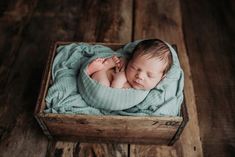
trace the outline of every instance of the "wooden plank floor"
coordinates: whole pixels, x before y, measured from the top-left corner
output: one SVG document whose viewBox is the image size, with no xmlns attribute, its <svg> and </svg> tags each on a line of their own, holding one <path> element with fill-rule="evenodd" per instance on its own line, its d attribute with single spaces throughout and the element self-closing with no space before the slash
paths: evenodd
<svg viewBox="0 0 235 157">
<path fill-rule="evenodd" d="M 230 157 L 235 156 L 235 72 L 234 68 L 235 64 L 235 37 L 234 39 L 235 31 L 235 1 L 231 0 L 220 1 L 204 0 L 191 1 L 189 0 L 182 0 L 182 13 L 183 11 L 182 18 L 184 22 L 184 32 L 188 55 L 189 55 L 193 82 L 196 96 L 196 100 L 199 118 L 200 130 L 204 156 L 223 157 Z"/>
<path fill-rule="evenodd" d="M 233 68 L 235 63 L 235 47 L 234 43 L 235 27 L 235 1 L 229 0 L 215 2 L 211 0 L 200 0 L 196 1 L 182 0 L 150 0 L 146 1 L 138 0 L 117 0 L 113 1 L 93 0 L 61 0 L 57 1 L 49 0 L 45 1 L 33 0 L 9 0 L 0 2 L 0 105 L 0 157 L 16 156 L 29 157 L 63 157 L 67 156 L 76 157 L 96 157 L 110 156 L 125 157 L 140 157 L 144 156 L 153 157 L 195 157 L 208 156 L 229 157 L 235 156 L 235 109 L 234 105 L 235 99 L 235 72 Z M 174 146 L 139 145 L 117 144 L 103 144 L 75 143 L 56 141 L 48 141 L 33 117 L 33 112 L 38 94 L 43 70 L 51 42 L 57 40 L 72 41 L 127 42 L 132 40 L 157 37 L 176 44 L 179 50 L 179 56 L 185 72 L 185 79 L 186 101 L 189 111 L 189 121 L 181 137 Z"/>
</svg>

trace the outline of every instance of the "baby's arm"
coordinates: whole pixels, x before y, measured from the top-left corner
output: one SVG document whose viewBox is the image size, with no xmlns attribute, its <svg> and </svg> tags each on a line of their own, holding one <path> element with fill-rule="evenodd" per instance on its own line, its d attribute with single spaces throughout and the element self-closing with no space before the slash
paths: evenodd
<svg viewBox="0 0 235 157">
<path fill-rule="evenodd" d="M 123 58 L 113 57 L 115 58 L 113 58 L 116 64 L 115 74 L 114 72 L 113 77 L 113 81 L 111 83 L 111 87 L 116 88 L 124 88 L 124 86 L 127 81 L 125 73 L 125 70 L 124 72 L 126 65 L 126 60 Z"/>
<path fill-rule="evenodd" d="M 96 72 L 101 70 L 104 69 L 104 64 L 105 58 L 98 58 L 94 60 L 88 65 L 87 72 L 87 73 L 89 76 Z"/>
<path fill-rule="evenodd" d="M 121 72 L 116 72 L 113 76 L 113 80 L 111 84 L 111 87 L 116 88 L 123 88 L 125 83 L 127 82 L 126 75 L 125 77 L 125 72 L 123 71 L 119 71 Z"/>
<path fill-rule="evenodd" d="M 105 71 L 115 67 L 117 63 L 116 62 L 114 59 L 114 57 L 117 57 L 115 56 L 105 59 L 106 58 L 98 58 L 93 61 L 89 64 L 87 69 L 87 73 L 89 76 L 95 73 L 96 72 L 103 70 L 105 70 Z"/>
</svg>

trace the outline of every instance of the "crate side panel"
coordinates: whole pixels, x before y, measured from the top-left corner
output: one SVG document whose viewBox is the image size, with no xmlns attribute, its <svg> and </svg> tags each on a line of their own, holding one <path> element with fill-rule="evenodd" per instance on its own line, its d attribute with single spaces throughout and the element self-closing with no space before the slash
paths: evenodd
<svg viewBox="0 0 235 157">
<path fill-rule="evenodd" d="M 57 45 L 56 43 L 53 43 L 52 47 L 51 45 L 51 50 L 50 50 L 44 71 L 41 83 L 41 86 L 35 110 L 35 114 L 42 113 L 45 108 L 45 97 L 47 93 L 47 91 L 49 87 L 51 76 L 51 69 L 53 61 L 54 58 Z"/>
<path fill-rule="evenodd" d="M 175 134 L 182 121 L 182 118 L 174 118 L 168 119 L 153 117 L 155 118 L 145 118 L 137 117 L 133 118 L 109 116 L 110 117 L 101 116 L 103 117 L 97 116 L 95 119 L 95 116 L 83 116 L 80 118 L 76 117 L 64 117 L 60 116 L 58 117 L 45 117 L 45 122 L 51 133 L 55 138 L 68 140 L 89 141 L 97 141 L 127 143 L 143 143 L 168 144 L 169 142 Z"/>
</svg>

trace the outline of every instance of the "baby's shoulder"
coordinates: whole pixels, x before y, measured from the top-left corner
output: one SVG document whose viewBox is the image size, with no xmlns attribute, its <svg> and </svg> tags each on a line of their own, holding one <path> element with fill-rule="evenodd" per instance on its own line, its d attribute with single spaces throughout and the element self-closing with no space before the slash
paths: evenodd
<svg viewBox="0 0 235 157">
<path fill-rule="evenodd" d="M 123 87 L 124 88 L 132 88 L 131 85 L 127 82 L 126 82 Z"/>
</svg>

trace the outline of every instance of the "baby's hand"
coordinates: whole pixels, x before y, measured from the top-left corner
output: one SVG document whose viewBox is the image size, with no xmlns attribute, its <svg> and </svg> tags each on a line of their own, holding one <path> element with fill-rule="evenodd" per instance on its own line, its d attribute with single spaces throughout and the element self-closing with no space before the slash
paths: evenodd
<svg viewBox="0 0 235 157">
<path fill-rule="evenodd" d="M 123 59 L 118 58 L 117 56 L 113 56 L 112 58 L 113 60 L 116 64 L 115 72 L 125 71 L 124 70 L 126 65 L 126 61 Z"/>
<path fill-rule="evenodd" d="M 111 58 L 106 58 L 104 62 L 106 70 L 111 69 L 109 68 L 114 68 L 116 65 L 115 60 L 114 62 L 113 57 L 109 57 Z"/>
</svg>

